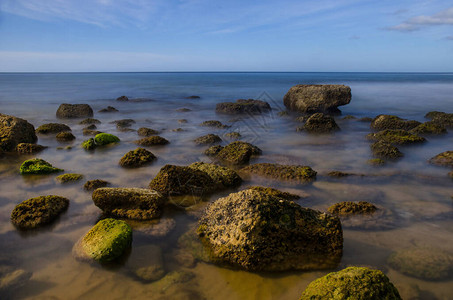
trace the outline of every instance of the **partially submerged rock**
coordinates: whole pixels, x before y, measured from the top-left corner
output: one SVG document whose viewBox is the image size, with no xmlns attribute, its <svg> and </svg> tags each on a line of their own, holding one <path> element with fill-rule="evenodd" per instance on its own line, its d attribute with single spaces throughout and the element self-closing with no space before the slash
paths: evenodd
<svg viewBox="0 0 453 300">
<path fill-rule="evenodd" d="M 443 166 L 453 167 L 453 151 L 446 151 L 439 154 L 438 154 L 430 159 L 429 162 L 436 165 Z"/>
<path fill-rule="evenodd" d="M 107 181 L 102 180 L 98 179 L 94 179 L 96 180 L 91 180 L 87 181 L 84 185 L 84 189 L 88 191 L 94 190 L 99 188 L 108 186 L 110 183 Z"/>
<path fill-rule="evenodd" d="M 409 129 L 409 133 L 420 135 L 434 135 L 443 134 L 447 132 L 446 128 L 432 121 L 428 121 L 428 122 L 423 123 L 414 128 L 410 130 Z"/>
<path fill-rule="evenodd" d="M 248 99 L 249 100 L 243 99 L 239 99 L 235 102 L 228 102 L 218 103 L 216 106 L 216 113 L 233 114 L 245 114 L 243 113 L 252 114 L 259 114 L 267 112 L 271 110 L 269 103 L 260 100 Z"/>
<path fill-rule="evenodd" d="M 104 108 L 98 111 L 100 113 L 118 112 L 118 109 L 114 108 L 116 107 L 109 106 L 106 108 Z"/>
<path fill-rule="evenodd" d="M 49 163 L 42 159 L 36 158 L 24 161 L 20 167 L 20 174 L 24 175 L 25 174 L 46 174 L 64 171 L 64 170 L 57 168 L 54 167 Z"/>
<path fill-rule="evenodd" d="M 413 120 L 405 120 L 393 115 L 379 115 L 375 117 L 371 123 L 370 127 L 375 130 L 381 131 L 384 130 L 405 130 L 407 131 L 413 129 L 421 124 L 420 122 Z"/>
<path fill-rule="evenodd" d="M 201 97 L 196 95 L 192 95 L 192 96 L 185 97 L 185 99 L 200 99 Z"/>
<path fill-rule="evenodd" d="M 69 200 L 63 197 L 51 195 L 47 196 L 41 196 L 29 199 L 17 205 L 11 213 L 11 222 L 17 227 L 21 229 L 32 229 L 52 222 L 63 212 L 69 207 Z"/>
<path fill-rule="evenodd" d="M 116 125 L 118 129 L 125 128 L 129 127 L 136 123 L 135 120 L 131 119 L 123 119 L 119 120 L 116 120 L 110 123 L 116 124 Z"/>
<path fill-rule="evenodd" d="M 200 145 L 208 145 L 218 143 L 222 141 L 222 140 L 218 135 L 212 134 L 206 134 L 208 135 L 201 136 L 197 138 L 194 140 L 195 144 Z"/>
<path fill-rule="evenodd" d="M 379 158 L 388 159 L 395 159 L 399 158 L 403 156 L 403 153 L 400 152 L 398 148 L 394 146 L 390 143 L 382 140 L 379 140 L 370 146 L 374 156 Z"/>
<path fill-rule="evenodd" d="M 376 159 L 371 159 L 367 160 L 367 163 L 374 166 L 381 166 L 385 164 L 385 161 L 384 160 L 379 158 L 374 158 Z"/>
<path fill-rule="evenodd" d="M 99 124 L 102 122 L 97 119 L 91 118 L 87 118 L 79 122 L 79 124 L 84 125 Z"/>
<path fill-rule="evenodd" d="M 101 209 L 102 209 L 105 214 L 121 218 L 144 220 L 152 219 L 160 217 L 165 200 L 165 198 L 158 192 L 154 190 L 135 188 L 98 188 L 93 192 L 92 197 L 94 204 Z"/>
<path fill-rule="evenodd" d="M 398 291 L 385 274 L 380 271 L 364 267 L 349 267 L 340 271 L 331 273 L 317 279 L 309 284 L 302 294 L 300 300 L 317 299 L 324 299 L 345 300 L 349 299 L 366 300 L 380 300 L 384 299 L 391 300 L 396 300 L 401 299 Z"/>
<path fill-rule="evenodd" d="M 216 156 L 223 148 L 223 146 L 217 145 L 210 147 L 204 151 L 204 154 L 208 156 Z"/>
<path fill-rule="evenodd" d="M 252 186 L 247 189 L 255 190 L 261 193 L 264 193 L 271 196 L 280 198 L 291 201 L 297 200 L 301 197 L 300 196 L 295 194 L 290 193 L 281 191 L 277 189 L 269 187 L 256 186 Z"/>
<path fill-rule="evenodd" d="M 367 135 L 367 138 L 374 141 L 383 141 L 388 143 L 401 145 L 406 144 L 422 143 L 426 141 L 426 139 L 417 135 L 409 133 L 408 131 L 402 130 L 385 130 L 375 133 L 371 133 Z"/>
<path fill-rule="evenodd" d="M 112 134 L 104 133 L 100 133 L 95 136 L 94 140 L 96 144 L 96 146 L 100 146 L 107 145 L 112 143 L 116 143 L 120 142 L 120 139 L 116 136 Z"/>
<path fill-rule="evenodd" d="M 70 132 L 61 132 L 56 135 L 56 139 L 61 142 L 70 141 L 74 140 L 76 137 Z"/>
<path fill-rule="evenodd" d="M 36 129 L 36 133 L 41 134 L 53 134 L 63 132 L 67 132 L 71 131 L 71 128 L 68 126 L 64 124 L 58 123 L 48 123 L 40 126 Z"/>
<path fill-rule="evenodd" d="M 47 148 L 46 146 L 39 145 L 37 144 L 25 143 L 21 143 L 16 146 L 16 151 L 20 154 L 32 154 L 37 153 Z"/>
<path fill-rule="evenodd" d="M 170 142 L 166 139 L 162 137 L 155 135 L 154 136 L 150 136 L 143 138 L 139 140 L 134 141 L 134 143 L 141 146 L 145 146 L 147 147 L 152 146 L 165 145 L 169 143 Z"/>
<path fill-rule="evenodd" d="M 345 202 L 340 202 L 333 205 L 328 208 L 328 212 L 332 214 L 339 215 L 362 214 L 370 214 L 374 213 L 377 209 L 378 208 L 374 205 L 368 202 L 364 201 L 355 202 L 349 201 L 343 201 Z"/>
<path fill-rule="evenodd" d="M 431 247 L 413 247 L 400 250 L 392 253 L 388 259 L 388 262 L 390 266 L 400 272 L 409 276 L 427 280 L 444 280 L 450 278 L 453 274 L 453 255 L 445 251 Z"/>
<path fill-rule="evenodd" d="M 228 132 L 230 133 L 226 133 L 224 136 L 228 138 L 233 140 L 237 140 L 241 138 L 242 135 L 238 132 Z"/>
<path fill-rule="evenodd" d="M 257 175 L 272 179 L 294 182 L 303 183 L 315 181 L 317 172 L 312 169 L 308 166 L 294 165 L 287 165 L 267 163 L 259 163 L 257 164 L 250 165 L 241 169 L 240 172 L 250 175 Z"/>
<path fill-rule="evenodd" d="M 425 117 L 432 120 L 432 122 L 444 127 L 453 127 L 453 113 L 449 113 L 434 111 L 433 111 L 426 114 Z"/>
<path fill-rule="evenodd" d="M 262 150 L 259 148 L 249 143 L 244 142 L 240 141 L 235 141 L 222 148 L 215 157 L 228 164 L 236 165 L 240 165 L 247 164 L 252 156 L 262 155 Z"/>
<path fill-rule="evenodd" d="M 341 226 L 339 219 L 317 211 L 301 207 L 293 202 L 254 190 L 245 190 L 219 199 L 209 205 L 199 221 L 197 232 L 205 247 L 209 249 L 211 259 L 215 262 L 225 263 L 248 270 L 262 271 L 306 270 L 332 268 L 338 264 L 341 258 L 343 242 Z"/>
<path fill-rule="evenodd" d="M 0 152 L 14 151 L 17 145 L 21 143 L 35 143 L 37 139 L 34 126 L 23 119 L 8 115 L 2 114 L 0 112 Z"/>
<path fill-rule="evenodd" d="M 26 271 L 22 269 L 17 269 L 11 266 L 4 265 L 0 265 L 0 295 L 2 295 L 3 299 L 13 299 L 14 292 L 18 289 L 25 285 L 32 276 L 32 272 Z"/>
<path fill-rule="evenodd" d="M 142 127 L 137 130 L 137 134 L 140 136 L 148 137 L 151 136 L 159 134 L 157 133 L 159 132 L 150 128 L 148 128 Z"/>
<path fill-rule="evenodd" d="M 81 146 L 85 149 L 88 150 L 94 150 L 96 148 L 96 144 L 94 138 L 91 138 L 83 142 Z"/>
<path fill-rule="evenodd" d="M 85 128 L 83 130 L 83 135 L 86 136 L 95 136 L 101 133 L 104 133 L 101 131 Z"/>
<path fill-rule="evenodd" d="M 119 162 L 120 166 L 128 168 L 135 168 L 143 166 L 150 163 L 156 159 L 156 158 L 153 153 L 143 148 L 138 148 L 136 149 L 128 152 L 121 158 Z"/>
<path fill-rule="evenodd" d="M 303 113 L 308 113 L 325 112 L 329 113 L 334 112 L 338 112 L 338 106 L 349 104 L 351 97 L 351 90 L 349 86 L 341 85 L 297 85 L 290 88 L 290 89 L 283 98 L 284 105 L 290 110 L 291 110 Z"/>
<path fill-rule="evenodd" d="M 190 168 L 206 172 L 212 179 L 216 184 L 219 189 L 233 188 L 239 186 L 242 182 L 241 178 L 235 171 L 228 168 L 212 164 L 201 162 L 197 162 L 189 165 Z"/>
<path fill-rule="evenodd" d="M 63 174 L 56 177 L 55 179 L 61 183 L 69 183 L 81 180 L 84 176 L 82 174 L 70 173 L 65 173 L 67 174 Z"/>
<path fill-rule="evenodd" d="M 94 260 L 103 263 L 114 261 L 118 258 L 131 246 L 132 240 L 132 230 L 126 222 L 109 218 L 99 221 L 74 247 L 73 252 L 76 258 L 83 260 Z"/>
<path fill-rule="evenodd" d="M 93 116 L 93 111 L 91 107 L 87 104 L 68 104 L 64 103 L 59 106 L 56 113 L 56 117 L 62 119 L 74 118 L 91 117 Z"/>
<path fill-rule="evenodd" d="M 225 128 L 229 128 L 230 126 L 222 124 L 220 121 L 214 120 L 209 120 L 201 123 L 200 126 L 209 127 L 214 127 L 223 129 Z"/>
<path fill-rule="evenodd" d="M 129 98 L 127 96 L 123 95 L 115 99 L 118 101 L 129 101 Z"/>
<path fill-rule="evenodd" d="M 333 117 L 329 115 L 326 115 L 322 113 L 315 113 L 309 117 L 303 127 L 304 130 L 310 133 L 329 133 L 334 132 L 340 130 L 339 126 L 336 123 Z"/>
</svg>

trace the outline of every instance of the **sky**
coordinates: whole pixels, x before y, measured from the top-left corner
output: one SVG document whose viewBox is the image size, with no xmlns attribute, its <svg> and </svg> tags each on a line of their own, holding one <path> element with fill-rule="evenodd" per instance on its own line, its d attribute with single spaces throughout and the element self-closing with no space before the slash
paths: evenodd
<svg viewBox="0 0 453 300">
<path fill-rule="evenodd" d="M 223 1 L 207 0 L 0 0 L 0 72 L 136 72 L 177 71 L 235 71 L 352 72 L 356 71 L 379 72 L 453 72 L 453 1 L 381 0 L 320 0 L 316 1 L 300 0 Z"/>
</svg>

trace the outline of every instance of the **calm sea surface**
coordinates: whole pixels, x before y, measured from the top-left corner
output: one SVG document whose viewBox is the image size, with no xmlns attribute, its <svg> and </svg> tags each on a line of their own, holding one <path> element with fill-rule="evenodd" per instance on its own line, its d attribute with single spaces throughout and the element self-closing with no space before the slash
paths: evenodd
<svg viewBox="0 0 453 300">
<path fill-rule="evenodd" d="M 0 72 L 0 112 L 26 119 L 36 127 L 48 122 L 63 122 L 71 127 L 76 139 L 70 143 L 58 143 L 53 136 L 39 136 L 38 144 L 50 147 L 37 155 L 0 157 L 0 264 L 5 264 L 33 272 L 31 280 L 10 296 L 15 299 L 298 299 L 308 283 L 332 270 L 308 272 L 286 272 L 275 274 L 261 274 L 229 269 L 202 262 L 190 266 L 177 259 L 183 252 L 177 240 L 196 223 L 197 215 L 208 203 L 200 203 L 188 210 L 177 206 L 167 208 L 160 223 L 135 224 L 133 249 L 118 265 L 105 267 L 76 261 L 72 255 L 72 246 L 100 219 L 100 211 L 92 202 L 90 193 L 83 191 L 84 180 L 101 179 L 109 181 L 115 187 L 146 187 L 162 166 L 169 164 L 186 165 L 196 161 L 210 161 L 203 153 L 205 147 L 196 147 L 192 140 L 209 132 L 222 136 L 231 131 L 240 131 L 243 140 L 253 143 L 263 150 L 263 155 L 251 161 L 308 165 L 318 172 L 317 180 L 311 185 L 289 185 L 276 181 L 264 182 L 255 177 L 243 183 L 239 190 L 254 184 L 266 185 L 302 195 L 299 205 L 325 211 L 330 205 L 340 201 L 369 201 L 388 210 L 389 214 L 383 222 L 369 228 L 344 229 L 344 253 L 339 269 L 352 265 L 362 265 L 382 269 L 396 285 L 404 299 L 453 299 L 453 280 L 427 281 L 404 275 L 388 266 L 387 259 L 392 252 L 409 247 L 434 247 L 453 254 L 453 181 L 447 175 L 449 169 L 428 164 L 427 160 L 438 153 L 453 149 L 453 129 L 443 136 L 427 137 L 428 142 L 422 145 L 399 147 L 405 156 L 397 162 L 378 167 L 367 164 L 372 155 L 365 135 L 370 132 L 369 123 L 352 120 L 344 120 L 342 116 L 373 117 L 379 114 L 391 114 L 424 122 L 425 113 L 435 110 L 453 112 L 453 73 L 60 73 L 13 74 Z M 334 135 L 313 136 L 295 131 L 300 124 L 295 119 L 297 115 L 279 116 L 278 112 L 284 110 L 282 99 L 290 87 L 296 84 L 328 84 L 348 84 L 352 90 L 351 104 L 340 108 L 344 114 L 335 118 L 342 130 Z M 51 226 L 32 232 L 20 232 L 11 225 L 9 218 L 14 206 L 28 198 L 51 194 L 66 196 L 71 202 L 68 211 Z M 98 130 L 115 134 L 122 140 L 120 144 L 91 152 L 84 151 L 79 145 L 85 140 L 79 120 L 57 120 L 54 114 L 61 103 L 89 103 L 99 121 Z M 149 127 L 159 131 L 161 136 L 169 140 L 168 146 L 148 148 L 159 158 L 152 165 L 138 169 L 124 169 L 118 166 L 119 159 L 128 151 L 138 147 L 132 142 L 139 138 L 136 132 L 119 132 L 111 121 L 127 118 L 137 121 L 131 128 Z M 55 181 L 55 176 L 20 176 L 18 170 L 22 161 L 38 156 L 69 172 L 83 174 L 86 178 L 77 184 L 61 185 Z M 158 260 L 168 272 L 185 270 L 193 275 L 189 281 L 165 285 L 141 282 L 134 274 L 139 260 L 144 265 Z M 268 101 L 273 109 L 272 113 L 254 117 L 216 115 L 215 103 L 240 99 L 254 98 Z M 204 120 L 219 120 L 232 126 L 229 130 L 198 126 Z M 335 179 L 325 175 L 333 170 L 367 175 Z M 104 114 L 96 112 L 110 105 L 117 108 L 120 112 Z M 114 101 L 123 94 L 137 101 L 123 102 Z M 167 234 L 158 236 L 154 233 L 167 227 L 172 228 Z M 233 191 L 213 195 L 208 201 L 212 201 Z M 178 108 L 189 108 L 191 112 L 179 112 Z M 68 145 L 74 146 L 71 150 L 58 150 Z M 185 99 L 196 94 L 202 99 Z M 175 132 L 176 127 L 184 130 Z"/>
</svg>

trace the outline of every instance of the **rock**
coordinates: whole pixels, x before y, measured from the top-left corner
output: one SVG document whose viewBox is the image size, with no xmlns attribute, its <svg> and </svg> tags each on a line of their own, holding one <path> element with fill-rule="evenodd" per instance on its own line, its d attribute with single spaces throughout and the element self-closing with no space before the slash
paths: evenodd
<svg viewBox="0 0 453 300">
<path fill-rule="evenodd" d="M 394 269 L 409 276 L 427 280 L 443 280 L 451 278 L 453 271 L 453 255 L 443 250 L 431 247 L 413 247 L 400 250 L 392 253 L 388 259 L 388 264 Z"/>
<path fill-rule="evenodd" d="M 189 168 L 202 171 L 207 173 L 215 183 L 219 189 L 233 188 L 239 186 L 242 182 L 241 178 L 235 171 L 228 168 L 212 164 L 201 162 L 197 162 L 190 165 L 189 164 Z"/>
<path fill-rule="evenodd" d="M 358 118 L 352 115 L 347 115 L 343 117 L 343 120 L 354 120 Z"/>
<path fill-rule="evenodd" d="M 271 111 L 270 105 L 265 101 L 250 99 L 247 100 L 243 99 L 238 99 L 235 103 L 231 102 L 225 102 L 216 104 L 216 113 L 233 114 L 245 114 L 243 113 L 252 114 L 259 114 Z"/>
<path fill-rule="evenodd" d="M 358 120 L 358 121 L 363 122 L 372 122 L 373 120 L 373 118 L 367 117 L 363 117 L 359 119 Z"/>
<path fill-rule="evenodd" d="M 39 145 L 37 144 L 25 143 L 21 143 L 16 146 L 16 151 L 20 154 L 32 154 L 37 153 L 47 148 L 46 146 Z"/>
<path fill-rule="evenodd" d="M 63 174 L 56 177 L 56 180 L 60 182 L 61 183 L 69 183 L 81 180 L 84 176 L 82 174 L 70 173 L 65 173 L 67 174 Z"/>
<path fill-rule="evenodd" d="M 118 101 L 129 101 L 129 98 L 128 97 L 123 95 L 124 96 L 121 96 L 115 99 Z"/>
<path fill-rule="evenodd" d="M 191 109 L 187 108 L 180 108 L 175 111 L 180 112 L 188 112 L 193 111 Z"/>
<path fill-rule="evenodd" d="M 93 111 L 91 107 L 87 104 L 61 104 L 58 109 L 56 113 L 56 117 L 62 119 L 74 118 L 91 117 L 93 116 Z"/>
<path fill-rule="evenodd" d="M 41 159 L 37 158 L 33 159 L 32 159 L 24 161 L 20 167 L 20 174 L 24 175 L 25 174 L 46 174 L 64 171 L 64 170 L 53 167 L 51 164 Z"/>
<path fill-rule="evenodd" d="M 149 147 L 150 146 L 165 145 L 169 143 L 169 141 L 162 137 L 155 135 L 156 136 L 151 136 L 143 138 L 139 140 L 134 141 L 134 143 L 139 145 L 141 146 L 145 146 Z"/>
<path fill-rule="evenodd" d="M 431 119 L 433 123 L 440 125 L 438 126 L 449 127 L 453 127 L 453 113 L 449 113 L 433 111 L 428 113 L 425 116 L 425 118 Z"/>
<path fill-rule="evenodd" d="M 196 95 L 192 95 L 192 96 L 185 97 L 185 99 L 200 99 L 201 97 Z"/>
<path fill-rule="evenodd" d="M 62 132 L 66 132 L 71 131 L 71 128 L 68 126 L 64 124 L 58 123 L 48 123 L 40 126 L 36 129 L 36 133 L 41 134 L 53 134 Z"/>
<path fill-rule="evenodd" d="M 253 186 L 252 186 L 247 189 L 259 191 L 258 192 L 267 194 L 267 195 L 291 201 L 297 200 L 301 197 L 299 195 L 293 194 L 286 192 L 281 191 L 277 189 L 269 187 Z"/>
<path fill-rule="evenodd" d="M 165 200 L 163 196 L 158 192 L 153 190 L 137 188 L 98 188 L 93 192 L 92 197 L 94 204 L 101 209 L 108 215 L 115 216 L 115 217 L 142 220 L 148 220 L 160 217 Z"/>
<path fill-rule="evenodd" d="M 37 137 L 35 133 L 35 129 L 33 125 L 29 123 L 25 120 L 16 117 L 3 114 L 0 114 L 0 152 L 14 151 L 17 145 L 21 143 L 34 143 L 37 141 Z"/>
<path fill-rule="evenodd" d="M 148 128 L 143 127 L 138 129 L 137 134 L 140 136 L 148 137 L 150 136 L 157 135 L 158 133 L 158 131 Z"/>
<path fill-rule="evenodd" d="M 83 142 L 81 146 L 85 149 L 88 150 L 94 150 L 96 148 L 96 144 L 94 138 L 91 138 Z"/>
<path fill-rule="evenodd" d="M 408 131 L 402 130 L 384 130 L 376 133 L 371 133 L 367 135 L 367 139 L 375 141 L 383 141 L 392 144 L 396 144 L 400 145 L 418 143 L 422 143 L 426 141 L 426 139 L 417 135 L 409 133 Z"/>
<path fill-rule="evenodd" d="M 348 299 L 367 300 L 379 300 L 383 299 L 394 300 L 401 299 L 398 291 L 385 274 L 380 271 L 364 267 L 349 267 L 340 271 L 330 273 L 322 277 L 317 279 L 309 284 L 302 294 L 300 300 L 317 299 L 327 299 L 344 300 Z"/>
<path fill-rule="evenodd" d="M 90 124 L 92 125 L 89 125 L 83 128 L 85 131 L 85 129 L 88 130 L 96 130 L 97 128 L 98 127 L 94 124 Z"/>
<path fill-rule="evenodd" d="M 334 112 L 338 111 L 337 107 L 348 104 L 351 99 L 351 90 L 349 86 L 341 85 L 297 85 L 290 88 L 290 89 L 283 98 L 284 105 L 290 110 L 304 113 L 327 112 Z"/>
<path fill-rule="evenodd" d="M 340 178 L 352 176 L 356 175 L 357 174 L 343 172 L 341 171 L 332 171 L 328 173 L 327 172 L 327 176 L 332 177 Z"/>
<path fill-rule="evenodd" d="M 96 180 L 91 180 L 87 181 L 84 185 L 84 189 L 88 191 L 94 190 L 98 188 L 105 187 L 111 184 L 107 181 L 102 180 L 98 179 L 94 179 Z"/>
<path fill-rule="evenodd" d="M 57 142 L 58 141 L 63 142 L 67 141 L 71 141 L 75 139 L 76 137 L 70 132 L 61 132 L 56 135 Z"/>
<path fill-rule="evenodd" d="M 225 128 L 229 128 L 230 126 L 222 124 L 220 121 L 214 120 L 209 120 L 201 123 L 200 126 L 209 127 L 214 127 L 223 129 Z"/>
<path fill-rule="evenodd" d="M 238 132 L 228 132 L 230 133 L 226 133 L 224 136 L 228 138 L 233 140 L 237 140 L 241 138 L 242 135 Z"/>
<path fill-rule="evenodd" d="M 375 157 L 387 159 L 395 159 L 399 158 L 403 156 L 403 153 L 400 152 L 398 148 L 387 142 L 382 140 L 379 140 L 371 145 L 371 149 Z"/>
<path fill-rule="evenodd" d="M 171 129 L 172 132 L 180 132 L 187 131 L 182 128 L 174 128 L 176 129 Z"/>
<path fill-rule="evenodd" d="M 373 159 L 371 159 L 367 160 L 367 163 L 374 166 L 381 166 L 385 164 L 385 161 L 381 159 L 377 158 Z"/>
<path fill-rule="evenodd" d="M 161 218 L 156 220 L 150 221 L 143 225 L 143 221 L 139 221 L 140 223 L 136 225 L 132 224 L 134 232 L 139 232 L 151 237 L 157 238 L 161 238 L 167 236 L 170 232 L 174 230 L 176 226 L 176 221 L 171 218 Z M 148 223 L 153 222 L 150 224 Z"/>
<path fill-rule="evenodd" d="M 150 163 L 156 159 L 156 158 L 153 153 L 143 148 L 138 148 L 136 149 L 128 152 L 121 158 L 119 162 L 120 166 L 128 168 L 135 168 L 143 166 Z"/>
<path fill-rule="evenodd" d="M 381 131 L 384 130 L 405 130 L 407 131 L 413 129 L 421 124 L 420 122 L 412 120 L 405 120 L 393 115 L 379 115 L 375 117 L 371 123 L 370 127 L 375 130 Z"/>
<path fill-rule="evenodd" d="M 165 196 L 182 196 L 186 195 L 193 196 L 199 196 L 208 195 L 215 191 L 216 185 L 212 179 L 206 172 L 184 166 L 167 165 L 161 168 L 159 172 L 154 179 L 150 182 L 149 187 L 154 190 L 161 192 Z"/>
<path fill-rule="evenodd" d="M 224 262 L 248 270 L 261 271 L 306 270 L 332 268 L 338 264 L 341 258 L 343 241 L 340 219 L 311 209 L 301 207 L 295 203 L 254 190 L 245 190 L 219 199 L 209 205 L 200 219 L 198 225 L 197 232 L 205 247 L 209 249 L 212 259 L 216 262 Z"/>
<path fill-rule="evenodd" d="M 446 151 L 439 154 L 438 154 L 430 159 L 429 162 L 436 165 L 443 166 L 453 167 L 453 151 Z"/>
<path fill-rule="evenodd" d="M 4 299 L 14 299 L 9 297 L 10 295 L 14 295 L 14 291 L 26 284 L 31 277 L 33 273 L 20 269 L 16 269 L 10 266 L 4 265 L 0 265 L 0 294 L 3 295 Z"/>
<path fill-rule="evenodd" d="M 240 165 L 247 164 L 252 156 L 260 155 L 262 154 L 262 150 L 252 144 L 240 141 L 235 141 L 222 148 L 215 157 L 226 163 L 234 165 Z"/>
<path fill-rule="evenodd" d="M 183 124 L 188 123 L 188 120 L 186 119 L 179 119 L 178 122 L 179 124 Z"/>
<path fill-rule="evenodd" d="M 137 278 L 145 282 L 150 282 L 158 280 L 162 278 L 166 273 L 163 263 L 162 250 L 158 246 L 152 245 L 145 245 L 147 246 L 134 247 L 129 257 L 127 262 L 127 266 Z"/>
<path fill-rule="evenodd" d="M 179 283 L 185 283 L 193 279 L 195 276 L 192 272 L 184 271 L 173 271 L 169 273 L 164 277 L 155 283 L 154 284 L 160 292 L 165 291 L 171 287 L 172 286 Z M 177 297 L 172 299 L 201 299 L 199 298 L 195 298 L 181 297 L 183 298 L 181 298 Z"/>
<path fill-rule="evenodd" d="M 103 263 L 113 261 L 120 257 L 131 245 L 132 241 L 132 230 L 126 222 L 109 218 L 100 221 L 74 246 L 73 253 L 77 259 L 84 260 L 94 260 Z"/>
<path fill-rule="evenodd" d="M 303 183 L 311 182 L 315 180 L 317 172 L 312 169 L 308 166 L 294 165 L 286 165 L 267 163 L 260 163 L 247 166 L 241 169 L 239 173 L 244 173 L 250 175 L 257 175 L 272 179 L 294 182 Z"/>
<path fill-rule="evenodd" d="M 374 205 L 368 202 L 363 201 L 357 202 L 346 201 L 338 203 L 337 203 L 333 205 L 328 208 L 328 212 L 335 215 L 340 215 L 361 214 L 370 214 L 374 213 L 377 209 L 378 208 Z"/>
<path fill-rule="evenodd" d="M 108 144 L 120 142 L 120 139 L 116 136 L 112 134 L 102 133 L 100 133 L 95 136 L 94 140 L 96 144 L 96 146 L 99 146 L 108 145 Z"/>
<path fill-rule="evenodd" d="M 84 128 L 83 131 L 83 135 L 86 136 L 95 136 L 101 133 L 103 133 L 102 131 L 94 130 L 86 128 Z"/>
<path fill-rule="evenodd" d="M 197 261 L 202 261 L 207 263 L 211 262 L 210 253 L 209 249 L 204 247 L 196 232 L 196 228 L 191 226 L 188 231 L 181 235 L 178 239 L 178 246 L 181 252 L 185 254 L 186 257 L 192 257 L 192 260 Z"/>
<path fill-rule="evenodd" d="M 223 148 L 223 146 L 217 145 L 210 147 L 204 151 L 204 154 L 208 156 L 216 156 Z"/>
<path fill-rule="evenodd" d="M 432 121 L 428 121 L 428 122 L 423 123 L 414 128 L 410 130 L 409 129 L 409 133 L 419 135 L 433 135 L 444 134 L 448 131 L 444 127 Z"/>
<path fill-rule="evenodd" d="M 98 111 L 100 113 L 118 112 L 118 109 L 114 108 L 116 107 L 109 106 L 106 108 L 104 108 Z"/>
<path fill-rule="evenodd" d="M 333 117 L 326 115 L 322 113 L 316 113 L 309 117 L 303 127 L 304 130 L 310 133 L 329 133 L 340 130 L 339 126 L 336 123 Z"/>
<path fill-rule="evenodd" d="M 201 136 L 197 138 L 194 140 L 195 144 L 200 145 L 208 145 L 218 143 L 222 141 L 222 140 L 218 135 L 212 134 L 206 134 L 208 135 Z"/>
<path fill-rule="evenodd" d="M 117 124 L 116 125 L 118 129 L 130 127 L 131 125 L 136 123 L 135 120 L 131 119 L 122 119 L 120 120 L 116 120 L 110 123 L 115 124 Z"/>
<path fill-rule="evenodd" d="M 80 125 L 84 125 L 99 124 L 102 122 L 97 119 L 91 118 L 87 118 L 79 122 Z"/>
<path fill-rule="evenodd" d="M 11 222 L 17 227 L 21 229 L 32 229 L 52 222 L 63 212 L 69 207 L 69 200 L 63 197 L 51 195 L 47 196 L 41 196 L 24 201 L 15 207 L 11 214 Z"/>
</svg>

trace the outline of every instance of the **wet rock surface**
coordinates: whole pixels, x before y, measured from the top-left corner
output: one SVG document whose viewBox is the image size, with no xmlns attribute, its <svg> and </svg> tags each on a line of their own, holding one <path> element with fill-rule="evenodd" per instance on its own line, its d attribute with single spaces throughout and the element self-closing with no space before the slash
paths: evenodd
<svg viewBox="0 0 453 300">
<path fill-rule="evenodd" d="M 335 132 L 336 131 L 340 130 L 339 126 L 338 126 L 333 117 L 330 116 L 322 113 L 315 113 L 309 117 L 303 127 L 303 130 L 310 133 L 318 133 L 318 134 Z"/>
<path fill-rule="evenodd" d="M 201 136 L 197 138 L 194 140 L 195 144 L 200 145 L 209 145 L 217 143 L 219 143 L 223 140 L 217 135 L 213 134 L 209 134 L 207 135 Z"/>
<path fill-rule="evenodd" d="M 436 165 L 443 166 L 453 167 L 453 151 L 446 151 L 439 154 L 438 154 L 430 159 L 429 162 Z"/>
<path fill-rule="evenodd" d="M 20 174 L 24 175 L 27 174 L 47 174 L 59 172 L 63 171 L 63 170 L 52 166 L 51 164 L 43 160 L 44 159 L 34 158 L 36 159 L 32 159 L 24 161 L 20 167 Z"/>
<path fill-rule="evenodd" d="M 385 130 L 405 130 L 407 131 L 415 128 L 421 124 L 420 122 L 412 120 L 405 120 L 393 115 L 377 115 L 373 120 L 370 125 L 372 129 L 380 131 Z"/>
<path fill-rule="evenodd" d="M 134 143 L 141 146 L 146 146 L 146 147 L 150 146 L 154 146 L 165 145 L 169 143 L 170 142 L 166 139 L 162 137 L 155 135 L 151 136 L 149 136 L 136 141 Z"/>
<path fill-rule="evenodd" d="M 41 125 L 36 129 L 36 133 L 41 134 L 55 134 L 57 133 L 71 131 L 71 128 L 68 126 L 64 124 L 58 123 L 49 123 Z"/>
<path fill-rule="evenodd" d="M 135 149 L 128 152 L 121 158 L 119 162 L 120 166 L 127 168 L 136 168 L 147 165 L 156 159 L 155 155 L 149 151 L 143 148 L 139 148 Z"/>
<path fill-rule="evenodd" d="M 236 165 L 240 165 L 247 164 L 253 156 L 261 155 L 263 150 L 249 143 L 244 142 L 240 141 L 235 141 L 237 142 L 233 142 L 222 148 L 212 148 L 211 150 L 216 150 L 209 153 L 219 150 L 216 154 L 216 158 L 228 164 Z"/>
<path fill-rule="evenodd" d="M 6 152 L 10 151 L 14 151 L 16 146 L 21 143 L 29 143 L 33 144 L 37 141 L 37 137 L 35 133 L 35 129 L 33 125 L 27 122 L 26 120 L 12 116 L 3 114 L 0 113 L 0 152 L 2 151 Z"/>
<path fill-rule="evenodd" d="M 16 146 L 16 152 L 20 154 L 32 154 L 40 152 L 47 148 L 46 146 L 39 145 L 37 144 L 25 143 L 21 143 Z"/>
<path fill-rule="evenodd" d="M 270 105 L 264 101 L 251 99 L 245 100 L 247 99 L 239 99 L 235 102 L 224 102 L 216 104 L 216 112 L 226 114 L 259 114 L 271 111 Z"/>
<path fill-rule="evenodd" d="M 92 117 L 93 115 L 93 111 L 91 107 L 87 104 L 69 104 L 63 103 L 65 104 L 61 104 L 57 110 L 56 115 L 57 118 L 64 119 L 75 118 Z"/>
<path fill-rule="evenodd" d="M 95 180 L 90 180 L 85 183 L 84 185 L 84 189 L 88 191 L 91 191 L 97 189 L 97 188 L 106 187 L 110 184 L 109 182 L 104 180 L 98 179 L 93 179 Z"/>
<path fill-rule="evenodd" d="M 251 174 L 262 176 L 266 178 L 274 179 L 279 180 L 296 182 L 303 183 L 315 181 L 317 172 L 307 166 L 293 165 L 286 165 L 266 163 L 258 163 L 260 164 L 255 164 L 245 167 L 240 170 L 240 173 Z"/>
</svg>

